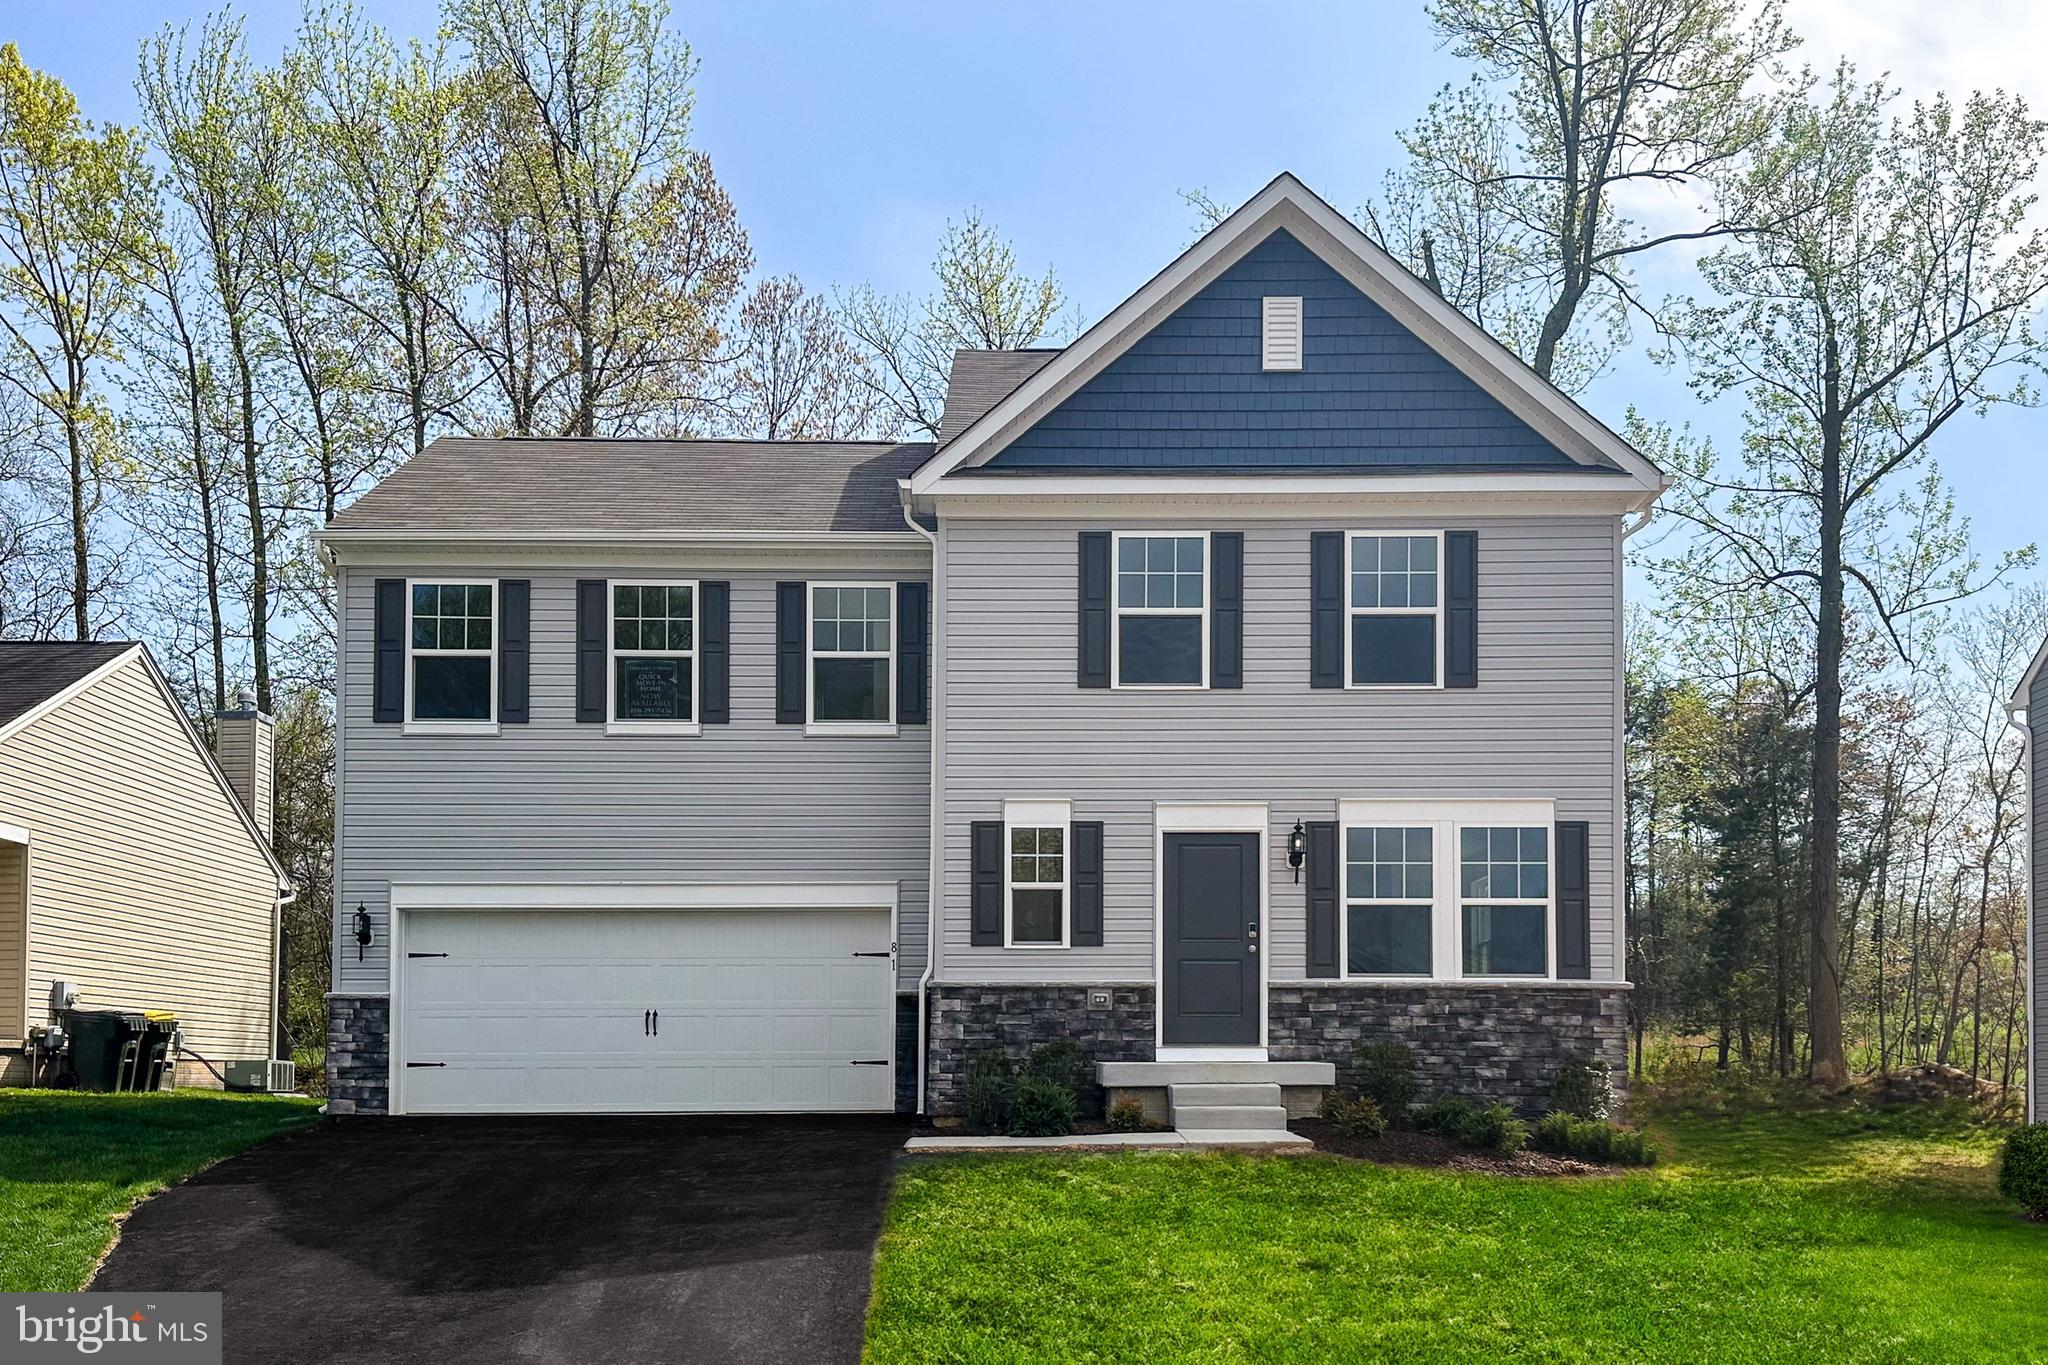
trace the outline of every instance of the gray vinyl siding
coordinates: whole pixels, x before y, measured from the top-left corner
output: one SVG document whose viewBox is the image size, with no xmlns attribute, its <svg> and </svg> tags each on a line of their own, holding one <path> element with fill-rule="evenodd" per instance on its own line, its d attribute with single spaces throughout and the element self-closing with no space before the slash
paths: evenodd
<svg viewBox="0 0 2048 1365">
<path fill-rule="evenodd" d="M 2029 784 L 2031 800 L 2031 855 L 2032 931 L 2028 945 L 2033 985 L 2030 1025 L 2033 1035 L 2028 1081 L 2033 1096 L 2032 1119 L 2041 1121 L 2048 1116 L 2048 1055 L 2048 955 L 2041 948 L 2048 940 L 2048 668 L 2035 678 L 2026 701 L 2031 734 Z"/>
<path fill-rule="evenodd" d="M 1554 798 L 1558 818 L 1591 823 L 1592 959 L 1595 979 L 1620 979 L 1622 930 L 1615 892 L 1620 717 L 1620 541 L 1615 517 L 1513 519 L 1459 518 L 1445 525 L 1479 530 L 1479 688 L 1475 691 L 1319 691 L 1309 688 L 1309 531 L 1419 529 L 1418 522 L 1158 523 L 1157 527 L 1244 532 L 1244 689 L 1167 693 L 1082 690 L 1075 685 L 1076 532 L 1108 525 L 949 519 L 940 546 L 943 589 L 942 798 L 944 896 L 938 978 L 949 981 L 1151 982 L 1154 975 L 1154 803 L 1194 801 L 1266 802 L 1270 805 L 1268 971 L 1275 982 L 1306 975 L 1305 897 L 1284 863 L 1285 839 L 1295 820 L 1332 820 L 1342 798 Z M 1000 817 L 1003 800 L 1016 797 L 1070 797 L 1075 819 L 1105 821 L 1105 943 L 1100 949 L 1014 950 L 970 946 L 968 824 Z"/>
<path fill-rule="evenodd" d="M 388 886 L 394 882 L 761 884 L 787 882 L 895 882 L 899 888 L 899 980 L 910 987 L 922 971 L 927 922 L 929 727 L 905 726 L 889 738 L 818 737 L 774 721 L 774 583 L 779 579 L 914 580 L 929 574 L 818 566 L 782 574 L 713 572 L 681 564 L 665 569 L 487 563 L 421 570 L 349 566 L 343 574 L 339 853 L 337 865 L 337 990 L 387 990 Z M 530 723 L 502 725 L 497 735 L 424 736 L 372 721 L 374 580 L 378 577 L 526 578 L 531 581 Z M 575 582 L 602 577 L 719 579 L 730 581 L 730 725 L 705 725 L 701 736 L 616 736 L 575 720 Z M 360 902 L 374 917 L 374 942 L 359 963 L 348 920 Z"/>
</svg>

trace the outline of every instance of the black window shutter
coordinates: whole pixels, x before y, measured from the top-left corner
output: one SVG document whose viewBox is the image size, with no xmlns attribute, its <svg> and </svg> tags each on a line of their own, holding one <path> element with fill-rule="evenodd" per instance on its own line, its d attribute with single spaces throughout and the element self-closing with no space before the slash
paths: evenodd
<svg viewBox="0 0 2048 1365">
<path fill-rule="evenodd" d="M 900 724 L 928 724 L 928 618 L 929 584 L 906 580 L 897 584 L 897 719 Z"/>
<path fill-rule="evenodd" d="M 1587 821 L 1559 821 L 1555 828 L 1556 863 L 1557 974 L 1560 979 L 1591 979 L 1590 931 L 1590 827 Z"/>
<path fill-rule="evenodd" d="M 971 824 L 971 926 L 970 941 L 972 946 L 1001 946 L 1003 942 L 1002 913 L 1004 884 L 1003 825 L 1001 821 L 978 821 Z"/>
<path fill-rule="evenodd" d="M 1445 686 L 1451 688 L 1477 688 L 1477 533 L 1473 531 L 1448 531 L 1445 538 Z"/>
<path fill-rule="evenodd" d="M 1104 823 L 1096 822 L 1074 822 L 1071 827 L 1071 874 L 1072 910 L 1070 943 L 1076 947 L 1099 947 L 1103 945 L 1103 857 Z"/>
<path fill-rule="evenodd" d="M 785 581 L 776 585 L 776 719 L 778 724 L 805 724 L 807 717 L 807 692 L 805 639 L 807 624 L 805 583 Z"/>
<path fill-rule="evenodd" d="M 1312 978 L 1334 978 L 1341 975 L 1339 963 L 1339 869 L 1338 826 L 1336 822 L 1309 822 L 1307 826 L 1307 973 Z"/>
<path fill-rule="evenodd" d="M 1311 579 L 1311 688 L 1343 688 L 1345 684 L 1344 649 L 1344 605 L 1345 595 L 1344 538 L 1341 532 L 1312 532 L 1310 539 Z"/>
<path fill-rule="evenodd" d="M 500 613 L 499 632 L 499 694 L 498 717 L 501 723 L 523 724 L 529 721 L 530 644 L 530 580 L 500 580 L 498 585 Z"/>
<path fill-rule="evenodd" d="M 606 580 L 578 580 L 577 587 L 576 676 L 576 720 L 580 723 L 603 723 L 606 719 L 606 643 L 609 630 L 608 613 L 608 585 Z"/>
<path fill-rule="evenodd" d="M 1110 687 L 1111 573 L 1110 565 L 1111 537 L 1108 532 L 1081 532 L 1079 536 L 1079 573 L 1077 685 L 1082 688 L 1106 688 Z"/>
<path fill-rule="evenodd" d="M 699 584 L 699 660 L 701 695 L 699 711 L 702 724 L 730 724 L 730 651 L 729 618 L 730 584 L 726 581 L 706 581 Z"/>
<path fill-rule="evenodd" d="M 406 616 L 404 579 L 379 579 L 374 582 L 374 615 L 373 722 L 400 724 L 403 718 L 405 652 L 404 637 Z"/>
<path fill-rule="evenodd" d="M 1210 687 L 1220 689 L 1237 689 L 1243 687 L 1243 534 L 1235 532 L 1217 532 L 1210 537 L 1212 593 L 1211 608 L 1211 654 Z"/>
</svg>

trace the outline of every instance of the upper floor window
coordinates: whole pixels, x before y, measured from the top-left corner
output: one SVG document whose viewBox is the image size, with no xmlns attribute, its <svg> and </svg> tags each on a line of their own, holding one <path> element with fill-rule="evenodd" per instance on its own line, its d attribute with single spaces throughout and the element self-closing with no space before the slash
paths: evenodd
<svg viewBox="0 0 2048 1365">
<path fill-rule="evenodd" d="M 626 724 L 692 724 L 695 720 L 697 684 L 696 623 L 697 585 L 693 582 L 620 582 L 611 582 L 611 722 Z"/>
<path fill-rule="evenodd" d="M 1207 685 L 1209 631 L 1207 627 L 1208 537 L 1202 533 L 1144 534 L 1119 532 L 1115 537 L 1115 629 L 1113 635 L 1113 676 L 1118 687 L 1171 687 L 1200 688 Z"/>
<path fill-rule="evenodd" d="M 425 722 L 493 722 L 494 711 L 496 655 L 494 645 L 495 582 L 486 581 L 413 582 L 409 584 L 407 638 L 408 719 Z"/>
<path fill-rule="evenodd" d="M 809 586 L 811 659 L 810 722 L 825 724 L 889 725 L 894 721 L 893 654 L 895 648 L 892 587 L 887 584 L 813 584 Z"/>
<path fill-rule="evenodd" d="M 1355 687 L 1434 687 L 1440 685 L 1441 633 L 1441 533 L 1409 534 L 1352 534 L 1351 538 L 1348 594 L 1350 683 Z"/>
</svg>

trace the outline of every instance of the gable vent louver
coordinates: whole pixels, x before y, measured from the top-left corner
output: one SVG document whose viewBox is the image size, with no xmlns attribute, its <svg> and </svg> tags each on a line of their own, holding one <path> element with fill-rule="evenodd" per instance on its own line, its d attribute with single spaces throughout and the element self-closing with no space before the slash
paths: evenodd
<svg viewBox="0 0 2048 1365">
<path fill-rule="evenodd" d="M 1262 368 L 1267 371 L 1298 371 L 1302 368 L 1303 346 L 1303 299 L 1298 296 L 1267 296 L 1262 299 Z"/>
</svg>

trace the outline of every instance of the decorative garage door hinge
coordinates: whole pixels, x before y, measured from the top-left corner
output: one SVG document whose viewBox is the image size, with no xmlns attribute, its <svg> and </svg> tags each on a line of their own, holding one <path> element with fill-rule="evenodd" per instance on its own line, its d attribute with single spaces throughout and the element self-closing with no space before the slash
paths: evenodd
<svg viewBox="0 0 2048 1365">
<path fill-rule="evenodd" d="M 858 1066 L 884 1066 L 888 1065 L 887 1059 L 873 1059 L 871 1060 L 854 1060 L 850 1064 Z"/>
<path fill-rule="evenodd" d="M 448 1064 L 444 1062 L 413 1062 L 409 1061 L 404 1064 L 408 1069 L 423 1068 L 444 1068 Z"/>
<path fill-rule="evenodd" d="M 892 955 L 890 951 L 854 951 L 851 956 L 859 958 L 885 958 Z"/>
<path fill-rule="evenodd" d="M 445 958 L 450 955 L 445 952 L 415 952 L 409 951 L 406 955 L 409 959 L 422 958 Z"/>
</svg>

